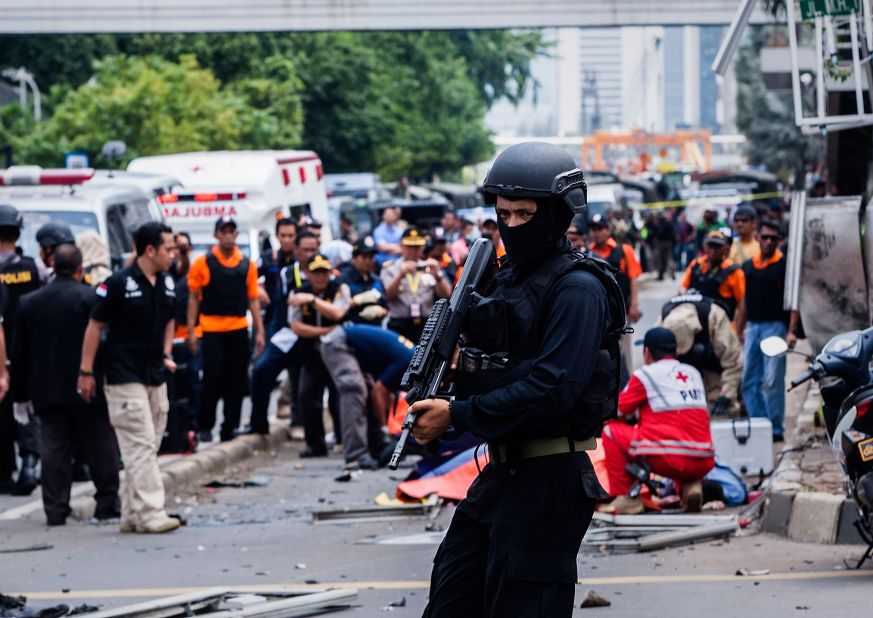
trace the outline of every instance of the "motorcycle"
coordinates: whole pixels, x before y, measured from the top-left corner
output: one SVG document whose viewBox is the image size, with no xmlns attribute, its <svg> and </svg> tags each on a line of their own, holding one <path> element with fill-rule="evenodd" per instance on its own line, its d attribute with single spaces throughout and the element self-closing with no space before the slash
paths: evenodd
<svg viewBox="0 0 873 618">
<path fill-rule="evenodd" d="M 858 511 L 858 517 L 854 525 L 868 547 L 863 556 L 853 568 L 860 568 L 873 554 L 873 409 L 873 376 L 870 365 L 873 354 L 873 327 L 863 330 L 851 331 L 835 335 L 816 357 L 789 349 L 787 343 L 780 337 L 768 337 L 759 344 L 765 356 L 774 357 L 791 352 L 805 356 L 810 363 L 807 371 L 791 382 L 790 390 L 812 379 L 818 381 L 823 402 L 822 415 L 831 447 L 842 469 L 846 495 L 852 499 Z"/>
</svg>

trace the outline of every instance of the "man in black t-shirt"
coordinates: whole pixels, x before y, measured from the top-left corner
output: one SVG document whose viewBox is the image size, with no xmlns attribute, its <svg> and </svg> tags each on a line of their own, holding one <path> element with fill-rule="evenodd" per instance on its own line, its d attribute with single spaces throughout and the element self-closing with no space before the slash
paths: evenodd
<svg viewBox="0 0 873 618">
<path fill-rule="evenodd" d="M 792 323 L 797 317 L 784 310 L 783 305 L 786 265 L 785 256 L 777 249 L 781 238 L 781 227 L 777 221 L 763 219 L 759 225 L 758 238 L 760 245 L 760 254 L 742 264 L 746 282 L 746 293 L 737 315 L 737 333 L 744 345 L 744 366 L 742 382 L 743 400 L 750 417 L 768 418 L 772 422 L 774 440 L 782 440 L 784 431 L 785 385 L 786 357 L 765 357 L 760 349 L 760 341 L 771 336 L 786 337 L 797 325 Z"/>
<path fill-rule="evenodd" d="M 174 244 L 171 229 L 157 221 L 143 224 L 134 234 L 137 258 L 133 264 L 115 274 L 96 289 L 100 299 L 94 308 L 84 337 L 77 389 L 85 401 L 91 401 L 95 393 L 94 360 L 102 331 L 108 327 L 108 335 L 104 344 L 105 392 L 111 422 L 116 433 L 125 467 L 125 477 L 121 491 L 122 505 L 121 532 L 162 533 L 179 527 L 179 520 L 168 516 L 165 510 L 165 495 L 156 455 L 166 426 L 169 405 L 166 388 L 166 373 L 176 370 L 171 354 L 174 330 L 175 283 L 168 271 L 173 258 Z"/>
</svg>

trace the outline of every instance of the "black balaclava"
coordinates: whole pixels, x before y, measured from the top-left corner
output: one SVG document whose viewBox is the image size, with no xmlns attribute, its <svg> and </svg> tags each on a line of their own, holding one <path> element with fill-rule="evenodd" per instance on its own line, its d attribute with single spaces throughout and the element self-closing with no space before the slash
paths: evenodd
<svg viewBox="0 0 873 618">
<path fill-rule="evenodd" d="M 497 222 L 501 238 L 511 262 L 519 267 L 534 263 L 566 246 L 565 235 L 572 219 L 572 212 L 562 200 L 554 199 L 536 199 L 537 210 L 529 222 L 513 227 L 506 226 L 498 215 Z"/>
</svg>

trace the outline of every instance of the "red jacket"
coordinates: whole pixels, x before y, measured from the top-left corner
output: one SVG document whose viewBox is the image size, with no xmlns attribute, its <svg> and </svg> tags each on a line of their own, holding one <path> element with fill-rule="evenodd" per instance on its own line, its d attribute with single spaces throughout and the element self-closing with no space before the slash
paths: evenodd
<svg viewBox="0 0 873 618">
<path fill-rule="evenodd" d="M 651 455 L 674 455 L 709 458 L 714 456 L 714 448 L 711 437 L 705 390 L 702 378 L 695 368 L 671 358 L 661 360 L 636 370 L 619 396 L 619 413 L 627 416 L 639 410 L 639 427 L 629 453 L 632 457 Z"/>
</svg>

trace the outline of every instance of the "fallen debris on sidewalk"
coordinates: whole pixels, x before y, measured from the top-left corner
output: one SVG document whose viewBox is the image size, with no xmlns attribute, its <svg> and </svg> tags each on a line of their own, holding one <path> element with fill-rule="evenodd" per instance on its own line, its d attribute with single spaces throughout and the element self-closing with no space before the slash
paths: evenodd
<svg viewBox="0 0 873 618">
<path fill-rule="evenodd" d="M 179 618 L 192 616 L 217 618 L 231 615 L 237 618 L 289 618 L 296 615 L 329 612 L 348 608 L 348 602 L 357 598 L 357 589 L 329 590 L 276 590 L 255 592 L 242 589 L 211 588 L 198 592 L 173 596 L 88 614 L 88 618 Z"/>
<path fill-rule="evenodd" d="M 438 505 L 441 501 L 436 495 L 432 495 L 425 501 L 418 503 L 395 505 L 359 507 L 345 507 L 337 509 L 325 509 L 312 511 L 313 523 L 338 523 L 388 521 L 413 517 L 428 516 Z"/>
<path fill-rule="evenodd" d="M 582 608 L 588 608 L 607 607 L 611 606 L 611 602 L 607 599 L 589 588 L 579 607 Z"/>
<path fill-rule="evenodd" d="M 647 515 L 618 515 L 595 513 L 592 524 L 583 540 L 582 544 L 610 549 L 642 552 L 733 535 L 740 526 L 735 516 L 711 515 L 651 514 Z"/>
</svg>

